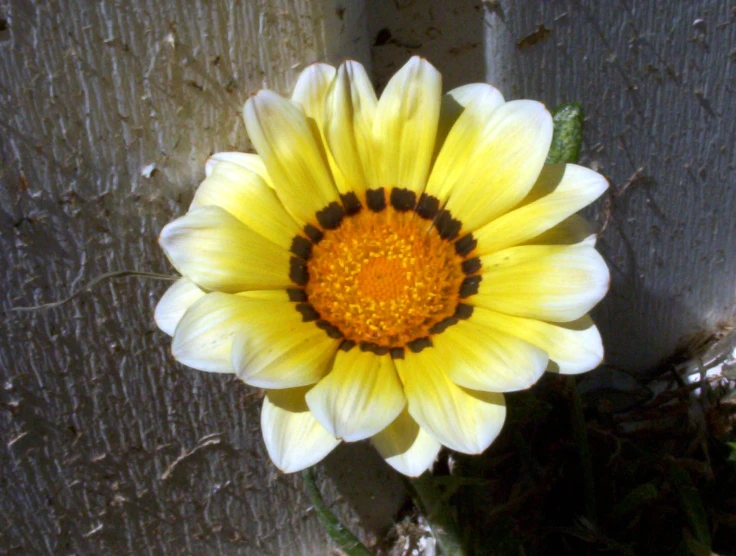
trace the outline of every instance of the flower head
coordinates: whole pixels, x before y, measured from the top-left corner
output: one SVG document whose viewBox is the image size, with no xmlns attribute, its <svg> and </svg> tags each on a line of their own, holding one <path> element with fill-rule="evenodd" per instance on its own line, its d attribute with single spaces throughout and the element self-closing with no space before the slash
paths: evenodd
<svg viewBox="0 0 736 556">
<path fill-rule="evenodd" d="M 574 213 L 600 196 L 608 185 L 598 173 L 575 165 L 544 165 L 552 136 L 552 117 L 541 103 L 526 100 L 506 102 L 497 90 L 486 84 L 467 85 L 441 95 L 441 76 L 428 62 L 415 56 L 392 78 L 378 99 L 362 65 L 348 61 L 337 69 L 324 64 L 313 64 L 301 74 L 291 101 L 264 89 L 247 101 L 244 112 L 247 131 L 258 154 L 222 153 L 212 156 L 188 214 L 165 226 L 159 241 L 182 278 L 169 289 L 156 308 L 157 323 L 173 337 L 173 356 L 184 364 L 204 371 L 234 373 L 247 383 L 267 390 L 262 411 L 263 434 L 270 457 L 284 472 L 296 471 L 318 462 L 340 442 L 369 438 L 388 463 L 403 473 L 417 476 L 430 466 L 442 444 L 463 453 L 481 453 L 501 431 L 505 416 L 504 393 L 530 387 L 546 369 L 573 374 L 593 369 L 602 360 L 601 338 L 586 313 L 605 295 L 609 280 L 607 267 L 594 248 L 594 235 L 585 221 Z"/>
</svg>

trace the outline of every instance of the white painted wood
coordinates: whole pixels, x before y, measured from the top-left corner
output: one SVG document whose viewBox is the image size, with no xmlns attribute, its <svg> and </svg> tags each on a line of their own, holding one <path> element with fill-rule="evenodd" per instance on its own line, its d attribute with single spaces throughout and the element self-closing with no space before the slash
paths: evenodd
<svg viewBox="0 0 736 556">
<path fill-rule="evenodd" d="M 240 111 L 246 97 L 264 85 L 288 94 L 300 70 L 312 61 L 350 56 L 367 61 L 367 47 L 362 2 L 291 0 L 62 1 L 15 0 L 0 3 L 0 237 L 3 310 L 58 299 L 102 272 L 132 268 L 172 273 L 156 241 L 163 224 L 186 211 L 196 185 L 203 179 L 205 158 L 217 151 L 249 148 Z M 200 373 L 175 364 L 169 353 L 170 340 L 156 329 L 151 315 L 167 284 L 127 279 L 109 282 L 61 308 L 38 314 L 5 314 L 0 340 L 1 430 L 0 547 L 25 554 L 320 554 L 329 550 L 326 536 L 309 506 L 298 476 L 282 476 L 269 462 L 260 436 L 258 393 L 233 378 Z M 377 526 L 385 526 L 391 510 Z"/>
<path fill-rule="evenodd" d="M 495 11 L 486 17 L 487 77 L 503 84 L 506 95 L 539 99 L 552 106 L 571 101 L 582 101 L 586 114 L 583 164 L 596 168 L 612 180 L 614 196 L 633 176 L 639 177 L 622 193 L 611 201 L 611 219 L 599 243 L 612 271 L 612 290 L 595 314 L 604 336 L 608 364 L 634 371 L 646 369 L 672 354 L 683 339 L 699 332 L 712 330 L 736 317 L 736 174 L 736 105 L 733 101 L 736 16 L 731 2 L 660 2 L 653 0 L 626 2 L 514 2 L 499 0 Z M 521 43 L 541 27 L 548 30 L 546 38 L 534 44 Z M 503 61 L 491 55 L 503 51 Z"/>
</svg>

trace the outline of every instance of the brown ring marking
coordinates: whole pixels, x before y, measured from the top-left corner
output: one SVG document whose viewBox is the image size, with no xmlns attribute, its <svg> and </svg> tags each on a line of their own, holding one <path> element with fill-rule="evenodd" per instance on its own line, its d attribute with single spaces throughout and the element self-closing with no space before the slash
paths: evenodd
<svg viewBox="0 0 736 556">
<path fill-rule="evenodd" d="M 425 349 L 425 348 L 432 347 L 433 343 L 429 337 L 424 337 L 422 338 L 418 338 L 407 343 L 407 347 L 414 353 L 418 353 Z"/>
<path fill-rule="evenodd" d="M 289 288 L 286 290 L 289 298 L 289 301 L 294 302 L 307 302 L 307 294 L 303 289 L 299 288 Z"/>
<path fill-rule="evenodd" d="M 317 244 L 322 240 L 324 236 L 323 232 L 316 227 L 310 224 L 306 224 L 303 229 L 304 232 L 307 236 L 312 242 L 313 244 Z"/>
<path fill-rule="evenodd" d="M 389 348 L 370 342 L 360 342 L 359 346 L 361 351 L 374 353 L 376 355 L 384 355 L 389 352 Z"/>
<path fill-rule="evenodd" d="M 322 228 L 329 230 L 336 229 L 341 223 L 345 215 L 345 210 L 342 205 L 334 201 L 327 205 L 327 206 L 316 213 L 317 220 Z"/>
<path fill-rule="evenodd" d="M 460 320 L 464 320 L 469 319 L 472 315 L 474 311 L 474 306 L 467 304 L 463 303 L 459 303 L 456 307 L 454 312 L 453 317 Z"/>
<path fill-rule="evenodd" d="M 329 337 L 335 339 L 340 339 L 344 337 L 339 328 L 333 325 L 326 320 L 320 319 L 315 323 L 317 327 L 326 332 Z"/>
<path fill-rule="evenodd" d="M 448 241 L 452 241 L 456 238 L 460 231 L 462 224 L 459 220 L 453 218 L 450 212 L 442 208 L 438 214 L 434 224 L 435 227 L 442 238 Z"/>
<path fill-rule="evenodd" d="M 432 326 L 429 330 L 429 334 L 439 334 L 445 331 L 449 327 L 458 323 L 458 318 L 451 316 L 452 317 L 447 317 Z"/>
<path fill-rule="evenodd" d="M 418 215 L 424 219 L 431 220 L 436 216 L 439 210 L 439 200 L 435 197 L 422 193 L 415 209 Z"/>
<path fill-rule="evenodd" d="M 461 256 L 466 256 L 472 252 L 477 246 L 477 241 L 472 234 L 473 233 L 468 233 L 461 238 L 455 242 L 455 249 L 457 254 Z"/>
<path fill-rule="evenodd" d="M 299 235 L 295 235 L 292 241 L 290 248 L 290 252 L 300 258 L 304 260 L 308 260 L 311 255 L 313 245 L 306 237 Z"/>
<path fill-rule="evenodd" d="M 392 188 L 390 195 L 390 203 L 398 212 L 407 212 L 413 210 L 416 205 L 417 200 L 416 193 L 408 189 L 402 188 Z"/>
<path fill-rule="evenodd" d="M 343 351 L 348 352 L 353 349 L 356 345 L 356 342 L 351 340 L 344 339 L 340 344 L 338 348 L 338 349 Z"/>
<path fill-rule="evenodd" d="M 475 258 L 468 259 L 462 262 L 461 267 L 464 273 L 464 274 L 468 275 L 477 273 L 482 267 L 481 262 L 479 257 L 473 257 Z"/>
<path fill-rule="evenodd" d="M 479 284 L 481 283 L 482 277 L 479 275 L 475 275 L 471 276 L 467 276 L 463 281 L 460 287 L 459 294 L 459 298 L 466 298 L 473 295 L 477 294 L 479 290 Z"/>
<path fill-rule="evenodd" d="M 385 191 L 384 188 L 379 188 L 377 189 L 371 189 L 366 191 L 366 203 L 369 209 L 375 212 L 379 212 L 383 211 L 386 207 Z"/>
<path fill-rule="evenodd" d="M 342 202 L 347 216 L 352 216 L 358 213 L 363 208 L 355 192 L 347 192 L 349 193 L 341 194 L 340 197 Z"/>
<path fill-rule="evenodd" d="M 299 303 L 296 305 L 296 309 L 302 316 L 303 322 L 309 322 L 316 321 L 320 318 L 319 314 L 310 303 L 306 302 L 304 303 Z"/>
<path fill-rule="evenodd" d="M 391 348 L 389 351 L 390 355 L 392 359 L 404 359 L 405 355 L 405 351 L 404 347 L 397 347 L 395 348 Z"/>
<path fill-rule="evenodd" d="M 290 258 L 290 264 L 289 277 L 291 281 L 298 285 L 304 286 L 308 283 L 309 277 L 306 261 L 300 258 L 294 256 Z"/>
</svg>

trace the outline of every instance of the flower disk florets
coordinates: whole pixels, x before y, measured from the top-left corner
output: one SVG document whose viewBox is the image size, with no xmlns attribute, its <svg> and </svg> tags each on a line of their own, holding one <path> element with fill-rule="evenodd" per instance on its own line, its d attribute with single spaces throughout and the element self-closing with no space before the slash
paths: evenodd
<svg viewBox="0 0 736 556">
<path fill-rule="evenodd" d="M 309 301 L 321 316 L 339 329 L 346 339 L 356 342 L 368 342 L 383 347 L 402 347 L 416 339 L 427 337 L 432 326 L 454 314 L 457 305 L 459 288 L 465 276 L 461 268 L 462 259 L 456 252 L 453 244 L 441 238 L 429 221 L 421 219 L 415 212 L 399 212 L 390 207 L 378 213 L 364 210 L 351 217 L 345 218 L 337 229 L 328 231 L 313 249 L 307 265 L 309 280 L 305 288 Z"/>
</svg>

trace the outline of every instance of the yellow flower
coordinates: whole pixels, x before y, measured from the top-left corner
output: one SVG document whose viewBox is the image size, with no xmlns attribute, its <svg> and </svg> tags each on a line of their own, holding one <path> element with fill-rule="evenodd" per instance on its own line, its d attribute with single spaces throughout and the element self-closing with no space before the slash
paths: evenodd
<svg viewBox="0 0 736 556">
<path fill-rule="evenodd" d="M 258 154 L 222 153 L 213 156 L 188 213 L 163 228 L 159 242 L 182 277 L 162 298 L 155 311 L 159 327 L 173 337 L 173 355 L 179 362 L 204 371 L 234 373 L 246 383 L 266 389 L 261 422 L 267 450 L 278 468 L 290 473 L 318 462 L 341 441 L 370 440 L 391 466 L 408 475 L 418 475 L 430 466 L 442 445 L 466 454 L 485 451 L 501 430 L 506 412 L 503 393 L 531 387 L 546 369 L 574 375 L 596 367 L 604 355 L 600 335 L 586 313 L 604 296 L 610 282 L 607 267 L 594 248 L 594 235 L 586 222 L 574 213 L 602 195 L 608 184 L 598 173 L 575 165 L 544 165 L 553 131 L 551 116 L 542 104 L 525 100 L 506 102 L 497 90 L 486 84 L 466 85 L 441 96 L 441 75 L 426 61 L 415 56 L 391 79 L 379 100 L 361 64 L 347 61 L 337 69 L 324 64 L 313 64 L 301 74 L 291 101 L 264 89 L 247 101 L 244 112 L 247 131 Z"/>
</svg>

